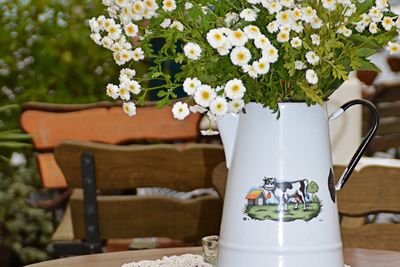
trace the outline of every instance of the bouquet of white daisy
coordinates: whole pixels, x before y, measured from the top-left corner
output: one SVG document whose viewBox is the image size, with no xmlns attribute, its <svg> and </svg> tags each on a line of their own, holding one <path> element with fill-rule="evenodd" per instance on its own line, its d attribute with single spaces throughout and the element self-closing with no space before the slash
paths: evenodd
<svg viewBox="0 0 400 267">
<path fill-rule="evenodd" d="M 329 97 L 348 77 L 349 72 L 356 70 L 379 70 L 367 58 L 386 46 L 392 54 L 400 51 L 400 45 L 396 40 L 400 27 L 400 18 L 390 10 L 387 0 L 279 0 L 102 0 L 110 17 L 100 16 L 89 21 L 92 32 L 91 37 L 96 43 L 112 51 L 116 63 L 124 67 L 119 74 L 120 85 L 108 84 L 106 91 L 110 97 L 124 99 L 123 110 L 130 115 L 136 114 L 136 105 L 144 103 L 149 91 L 158 89 L 159 107 L 169 104 L 177 97 L 176 90 L 181 87 L 189 97 L 175 103 L 172 110 L 174 117 L 181 120 L 193 112 L 206 113 L 211 120 L 215 120 L 227 113 L 234 113 L 242 110 L 245 103 L 254 102 L 259 103 L 276 111 L 280 101 L 304 101 L 310 104 L 321 103 Z M 143 77 L 136 77 L 135 62 L 147 59 L 154 61 Z M 162 66 L 171 60 L 181 65 L 180 71 L 173 76 Z M 161 49 L 153 49 L 154 39 L 164 39 Z M 164 84 L 151 87 L 144 85 L 150 80 L 160 81 Z"/>
</svg>

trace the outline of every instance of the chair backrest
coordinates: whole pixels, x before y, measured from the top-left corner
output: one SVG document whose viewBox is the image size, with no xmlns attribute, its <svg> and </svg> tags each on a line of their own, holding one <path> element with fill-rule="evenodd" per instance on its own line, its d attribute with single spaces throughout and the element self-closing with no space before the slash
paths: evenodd
<svg viewBox="0 0 400 267">
<path fill-rule="evenodd" d="M 20 121 L 22 129 L 32 135 L 34 148 L 38 152 L 37 156 L 39 168 L 41 174 L 43 186 L 47 188 L 66 188 L 66 183 L 64 177 L 55 162 L 52 151 L 57 145 L 66 140 L 92 141 L 111 144 L 122 144 L 145 141 L 167 142 L 180 141 L 195 141 L 199 135 L 199 122 L 202 115 L 192 114 L 184 121 L 175 120 L 172 115 L 170 106 L 159 110 L 153 106 L 139 107 L 136 116 L 130 117 L 125 114 L 120 107 L 108 102 L 101 102 L 96 104 L 82 105 L 70 105 L 35 103 L 28 103 L 24 105 Z"/>
<path fill-rule="evenodd" d="M 381 117 L 380 123 L 376 135 L 368 148 L 368 154 L 370 155 L 377 151 L 385 151 L 390 148 L 395 147 L 395 148 L 400 147 L 400 83 L 393 83 L 389 84 L 384 84 L 377 86 L 377 92 L 367 98 L 374 103 L 378 109 Z M 368 110 L 364 109 L 363 116 L 363 132 L 365 133 L 369 130 L 371 121 L 369 117 L 370 115 Z"/>
<path fill-rule="evenodd" d="M 349 181 L 338 194 L 338 203 L 339 213 L 350 218 L 361 218 L 359 225 L 347 225 L 342 222 L 341 226 L 343 243 L 345 247 L 352 247 L 378 249 L 393 250 L 400 250 L 400 224 L 374 224 L 376 223 L 365 224 L 366 215 L 384 212 L 393 213 L 400 213 L 400 203 L 399 199 L 400 181 L 400 168 L 377 166 L 367 166 L 358 171 L 354 171 Z M 336 166 L 335 171 L 336 175 L 340 175 L 345 168 L 341 166 Z"/>
<path fill-rule="evenodd" d="M 83 153 L 90 153 L 94 157 L 96 188 L 103 192 L 111 190 L 130 189 L 141 187 L 163 187 L 180 191 L 190 191 L 195 189 L 212 187 L 211 173 L 214 167 L 225 159 L 222 145 L 204 144 L 166 144 L 121 146 L 71 141 L 63 143 L 55 149 L 56 160 L 65 176 L 69 187 L 75 188 L 70 201 L 75 238 L 83 238 L 85 234 L 85 214 L 82 178 L 82 166 L 80 158 Z M 103 194 L 97 196 L 100 235 L 102 239 L 158 236 L 187 240 L 199 240 L 203 235 L 218 234 L 222 210 L 222 199 L 216 196 L 204 196 L 188 200 L 184 200 L 169 196 L 107 195 Z"/>
</svg>

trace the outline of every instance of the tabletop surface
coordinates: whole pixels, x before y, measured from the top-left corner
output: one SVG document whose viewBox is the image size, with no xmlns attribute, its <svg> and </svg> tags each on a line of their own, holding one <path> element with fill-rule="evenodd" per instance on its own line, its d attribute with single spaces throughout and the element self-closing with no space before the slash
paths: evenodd
<svg viewBox="0 0 400 267">
<path fill-rule="evenodd" d="M 141 250 L 109 253 L 72 257 L 29 265 L 29 267 L 46 267 L 55 266 L 59 267 L 66 266 L 93 267 L 105 267 L 120 266 L 124 263 L 143 260 L 145 259 L 152 260 L 158 259 L 167 256 L 187 254 L 201 254 L 203 250 L 199 247 L 192 247 L 190 248 L 179 248 L 157 249 Z M 354 267 L 400 267 L 400 252 L 392 251 L 361 249 L 356 249 L 346 248 L 344 252 L 345 263 Z"/>
</svg>

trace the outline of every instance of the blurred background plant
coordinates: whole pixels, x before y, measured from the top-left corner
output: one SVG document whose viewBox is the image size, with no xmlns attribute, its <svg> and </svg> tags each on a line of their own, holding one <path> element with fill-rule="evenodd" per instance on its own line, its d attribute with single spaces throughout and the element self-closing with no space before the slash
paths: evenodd
<svg viewBox="0 0 400 267">
<path fill-rule="evenodd" d="M 118 68 L 109 53 L 96 46 L 91 39 L 87 19 L 102 13 L 103 11 L 100 1 L 84 0 L 0 0 L 0 196 L 0 266 L 2 262 L 1 247 L 10 249 L 19 257 L 20 264 L 43 260 L 47 257 L 45 250 L 52 231 L 51 214 L 35 208 L 29 203 L 32 193 L 38 192 L 41 185 L 33 158 L 33 153 L 29 142 L 30 138 L 19 130 L 20 104 L 29 101 L 35 101 L 59 103 L 88 103 L 106 99 L 105 90 L 106 85 L 118 78 Z"/>
</svg>

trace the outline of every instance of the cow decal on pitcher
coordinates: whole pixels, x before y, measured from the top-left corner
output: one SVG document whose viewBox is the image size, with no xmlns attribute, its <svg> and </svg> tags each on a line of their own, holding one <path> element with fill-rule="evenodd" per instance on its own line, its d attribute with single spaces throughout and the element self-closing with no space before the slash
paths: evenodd
<svg viewBox="0 0 400 267">
<path fill-rule="evenodd" d="M 316 182 L 305 179 L 299 179 L 291 181 L 285 180 L 279 180 L 275 177 L 266 177 L 262 178 L 263 184 L 250 190 L 246 197 L 246 204 L 243 212 L 251 219 L 256 220 L 281 220 L 287 222 L 297 220 L 301 220 L 308 221 L 318 216 L 321 210 L 321 202 L 316 193 L 318 192 L 319 188 Z"/>
</svg>

